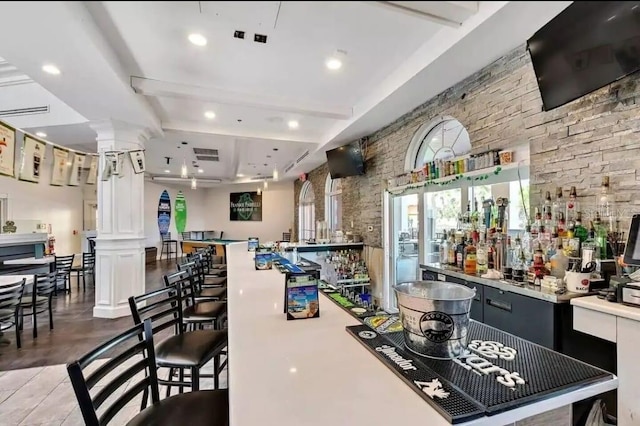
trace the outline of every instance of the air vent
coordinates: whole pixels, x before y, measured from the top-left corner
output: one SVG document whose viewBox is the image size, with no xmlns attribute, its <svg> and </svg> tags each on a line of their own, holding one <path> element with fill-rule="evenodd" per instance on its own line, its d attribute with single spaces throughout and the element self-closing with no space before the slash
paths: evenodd
<svg viewBox="0 0 640 426">
<path fill-rule="evenodd" d="M 261 176 L 255 176 L 250 179 L 253 181 L 260 181 L 269 180 L 273 179 L 273 176 L 269 175 L 270 176 L 265 176 L 259 175 Z"/>
<path fill-rule="evenodd" d="M 51 108 L 47 105 L 47 106 L 32 107 L 7 110 L 0 110 L 0 117 L 6 117 L 27 115 L 31 115 L 49 113 Z"/>
<path fill-rule="evenodd" d="M 287 173 L 291 170 L 292 170 L 295 165 L 295 163 L 292 163 L 284 169 L 284 172 Z"/>
<path fill-rule="evenodd" d="M 197 155 L 196 158 L 200 161 L 204 161 L 217 162 L 219 161 L 219 157 L 217 156 L 213 156 Z"/>
<path fill-rule="evenodd" d="M 296 164 L 299 163 L 305 158 L 309 155 L 309 151 L 307 150 L 296 160 Z"/>
<path fill-rule="evenodd" d="M 196 156 L 198 155 L 211 156 L 218 156 L 220 152 L 216 149 L 193 148 L 193 151 Z"/>
</svg>

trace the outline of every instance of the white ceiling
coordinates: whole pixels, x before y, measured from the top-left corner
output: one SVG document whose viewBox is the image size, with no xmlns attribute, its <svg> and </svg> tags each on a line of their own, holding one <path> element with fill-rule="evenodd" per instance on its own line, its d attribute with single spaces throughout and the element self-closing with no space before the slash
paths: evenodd
<svg viewBox="0 0 640 426">
<path fill-rule="evenodd" d="M 0 110 L 48 101 L 52 112 L 14 119 L 13 125 L 46 132 L 54 143 L 95 148 L 87 121 L 112 118 L 148 128 L 154 136 L 147 144 L 147 165 L 151 174 L 177 176 L 183 159 L 192 167 L 193 147 L 219 149 L 220 162 L 199 162 L 204 172 L 196 175 L 234 182 L 271 174 L 273 169 L 295 164 L 288 174 L 289 179 L 325 161 L 324 150 L 373 132 L 501 56 L 524 41 L 571 2 L 303 2 L 170 2 L 42 2 L 36 10 L 20 2 L 0 2 L 5 33 L 21 33 L 20 38 L 0 38 L 0 53 L 9 63 L 0 62 Z M 325 68 L 325 61 L 339 49 L 344 66 L 335 72 Z M 55 63 L 63 72 L 58 76 L 45 75 L 40 69 L 45 62 Z M 200 48 L 186 40 L 190 33 L 203 34 L 209 42 Z M 255 33 L 268 36 L 266 45 L 252 41 Z M 232 37 L 235 30 L 245 31 L 245 40 Z M 286 123 L 295 119 L 300 126 L 292 131 Z M 215 119 L 205 119 L 204 111 L 215 111 Z M 30 31 L 24 31 L 24 22 L 30 22 Z M 167 167 L 165 156 L 174 158 Z M 296 162 L 307 150 L 311 154 Z"/>
</svg>

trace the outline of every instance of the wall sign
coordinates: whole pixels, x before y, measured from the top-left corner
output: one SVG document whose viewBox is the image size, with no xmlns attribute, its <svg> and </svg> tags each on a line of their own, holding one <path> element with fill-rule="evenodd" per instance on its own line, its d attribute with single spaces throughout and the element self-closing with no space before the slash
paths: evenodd
<svg viewBox="0 0 640 426">
<path fill-rule="evenodd" d="M 46 143 L 40 141 L 25 135 L 24 138 L 24 144 L 22 153 L 22 157 L 19 174 L 19 179 L 22 180 L 36 183 L 40 182 L 42 166 L 45 158 Z"/>
<path fill-rule="evenodd" d="M 257 192 L 240 192 L 238 193 L 230 193 L 230 221 L 262 221 L 262 195 Z"/>
<path fill-rule="evenodd" d="M 0 175 L 4 175 L 14 177 L 15 157 L 15 129 L 0 122 Z"/>
<path fill-rule="evenodd" d="M 186 200 L 181 190 L 177 194 L 175 201 L 175 219 L 177 232 L 182 233 L 185 231 L 187 219 L 187 209 Z"/>
<path fill-rule="evenodd" d="M 170 197 L 167 191 L 165 189 L 161 195 L 159 201 L 157 215 L 157 219 L 158 223 L 159 231 L 161 235 L 167 235 L 169 232 L 170 223 L 171 219 L 171 204 Z"/>
<path fill-rule="evenodd" d="M 52 172 L 51 185 L 56 186 L 61 186 L 65 185 L 67 173 L 69 152 L 60 148 L 54 147 L 53 150 L 53 156 L 54 158 Z"/>
<path fill-rule="evenodd" d="M 73 153 L 71 157 L 72 157 L 72 162 L 71 171 L 69 175 L 69 179 L 68 186 L 79 186 L 81 181 L 82 167 L 83 169 L 85 159 L 85 155 L 77 153 Z"/>
<path fill-rule="evenodd" d="M 99 157 L 97 156 L 91 156 L 90 165 L 87 178 L 87 182 L 85 183 L 92 185 L 96 183 L 97 179 L 98 167 L 98 163 Z"/>
</svg>

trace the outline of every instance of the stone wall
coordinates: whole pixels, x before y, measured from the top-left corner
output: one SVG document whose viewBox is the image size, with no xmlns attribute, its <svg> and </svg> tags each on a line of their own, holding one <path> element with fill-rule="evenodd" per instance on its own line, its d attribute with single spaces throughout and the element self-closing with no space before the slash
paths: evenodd
<svg viewBox="0 0 640 426">
<path fill-rule="evenodd" d="M 529 55 L 521 46 L 366 138 L 366 175 L 343 179 L 343 222 L 347 230 L 352 219 L 355 233 L 361 234 L 366 245 L 382 247 L 382 197 L 386 179 L 404 172 L 405 156 L 413 135 L 420 126 L 439 116 L 448 115 L 457 119 L 468 129 L 474 153 L 529 142 L 531 154 L 531 205 L 536 206 L 545 190 L 554 191 L 556 186 L 562 186 L 567 197 L 571 185 L 576 186 L 583 206 L 590 204 L 599 188 L 602 175 L 609 174 L 620 212 L 625 217 L 620 226 L 626 232 L 630 215 L 640 212 L 640 137 L 640 75 L 632 75 L 561 107 L 548 112 L 542 112 L 542 102 Z M 308 174 L 316 194 L 316 218 L 324 218 L 324 182 L 327 172 L 326 163 Z M 296 204 L 301 183 L 296 181 Z M 373 231 L 366 231 L 372 225 Z"/>
</svg>

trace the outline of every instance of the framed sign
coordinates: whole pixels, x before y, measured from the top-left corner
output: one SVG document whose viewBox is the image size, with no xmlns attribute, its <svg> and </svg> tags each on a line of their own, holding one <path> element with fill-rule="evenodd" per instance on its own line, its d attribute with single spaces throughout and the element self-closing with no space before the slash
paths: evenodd
<svg viewBox="0 0 640 426">
<path fill-rule="evenodd" d="M 249 237 L 248 240 L 248 251 L 251 252 L 255 252 L 259 245 L 259 238 L 257 237 Z"/>
<path fill-rule="evenodd" d="M 53 149 L 53 167 L 52 174 L 51 185 L 56 186 L 61 186 L 65 185 L 66 181 L 69 157 L 69 151 L 55 147 Z"/>
<path fill-rule="evenodd" d="M 90 165 L 87 178 L 87 184 L 93 185 L 96 183 L 97 179 L 98 167 L 98 163 L 99 157 L 94 155 L 90 157 Z"/>
<path fill-rule="evenodd" d="M 5 124 L 0 122 L 0 175 L 4 175 L 14 177 L 15 175 L 15 129 Z"/>
<path fill-rule="evenodd" d="M 45 157 L 46 143 L 25 135 L 20 168 L 19 175 L 20 180 L 38 183 L 40 182 L 42 167 Z"/>
<path fill-rule="evenodd" d="M 84 167 L 85 156 L 81 154 L 76 153 L 72 153 L 71 158 L 72 156 L 72 161 L 71 172 L 69 175 L 69 179 L 68 186 L 79 186 L 81 180 L 81 176 L 83 165 Z"/>
<path fill-rule="evenodd" d="M 320 315 L 319 302 L 318 281 L 313 275 L 292 275 L 287 278 L 286 288 L 287 320 L 291 320 L 311 318 L 318 318 Z"/>
<path fill-rule="evenodd" d="M 257 192 L 238 192 L 236 193 L 230 193 L 230 221 L 262 221 L 262 195 Z"/>
</svg>

